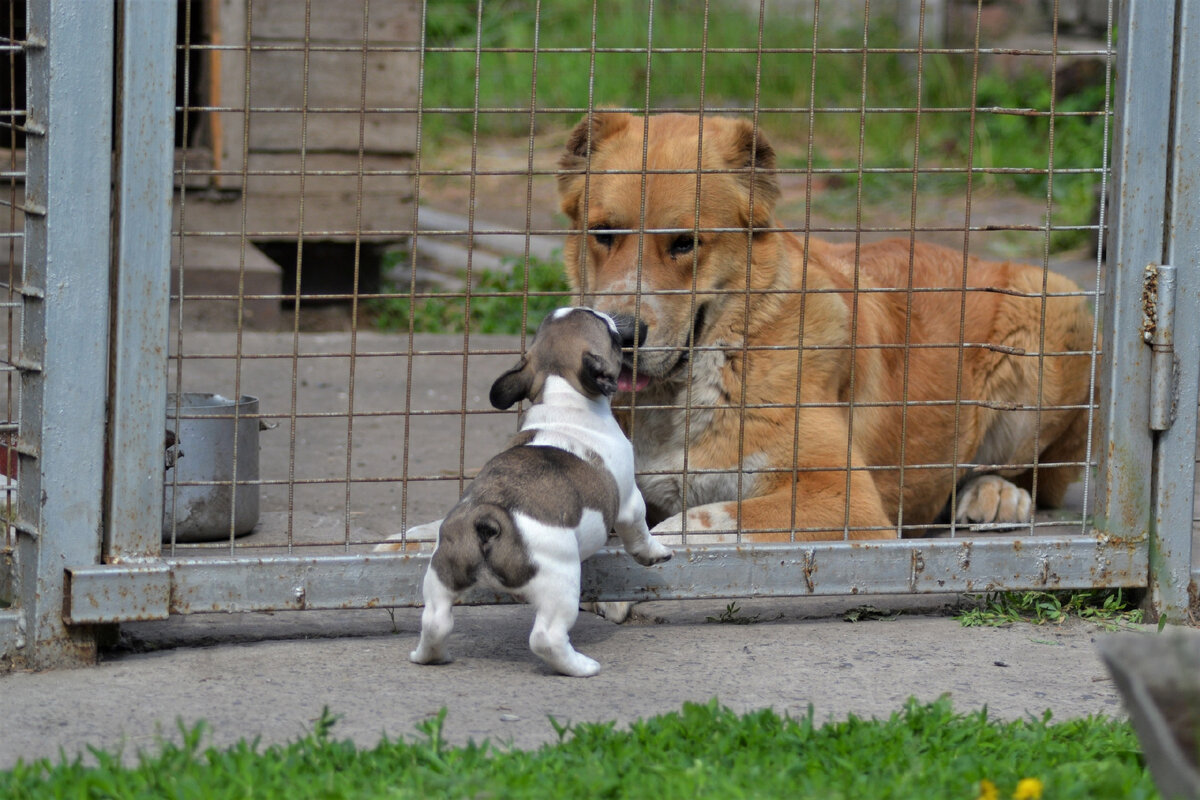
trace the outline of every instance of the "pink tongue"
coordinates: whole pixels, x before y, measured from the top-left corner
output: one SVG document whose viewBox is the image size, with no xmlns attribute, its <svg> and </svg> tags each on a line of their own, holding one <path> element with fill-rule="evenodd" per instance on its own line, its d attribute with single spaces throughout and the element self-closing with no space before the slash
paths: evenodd
<svg viewBox="0 0 1200 800">
<path fill-rule="evenodd" d="M 632 372 L 628 367 L 622 367 L 618 380 L 618 390 L 625 392 L 645 389 L 649 382 L 649 376 L 644 373 L 639 373 L 635 385 Z"/>
</svg>

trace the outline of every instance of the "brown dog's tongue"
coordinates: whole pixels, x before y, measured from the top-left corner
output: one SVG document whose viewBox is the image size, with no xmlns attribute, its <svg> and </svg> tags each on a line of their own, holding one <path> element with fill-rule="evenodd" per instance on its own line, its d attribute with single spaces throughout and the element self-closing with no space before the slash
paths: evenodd
<svg viewBox="0 0 1200 800">
<path fill-rule="evenodd" d="M 623 366 L 618 378 L 618 391 L 626 392 L 645 389 L 649 382 L 649 376 L 644 373 L 639 373 L 635 383 L 632 372 L 628 367 Z"/>
</svg>

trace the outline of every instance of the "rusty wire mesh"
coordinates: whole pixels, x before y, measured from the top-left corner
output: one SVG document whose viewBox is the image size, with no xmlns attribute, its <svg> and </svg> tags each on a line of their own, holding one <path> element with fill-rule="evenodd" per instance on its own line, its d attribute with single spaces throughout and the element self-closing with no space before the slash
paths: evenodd
<svg viewBox="0 0 1200 800">
<path fill-rule="evenodd" d="M 1011 258 L 1073 274 L 1079 291 L 1040 293 L 1043 326 L 1047 298 L 1082 295 L 1095 310 L 1102 299 L 1104 207 L 1113 60 L 1111 4 L 1099 36 L 1089 41 L 1060 35 L 1058 18 L 1022 45 L 1003 40 L 980 3 L 961 10 L 965 40 L 933 42 L 934 12 L 914 3 L 916 25 L 904 28 L 868 2 L 854 8 L 705 3 L 702 15 L 673 2 L 617 4 L 643 25 L 635 41 L 620 41 L 602 4 L 583 4 L 582 33 L 564 33 L 558 10 L 541 3 L 290 3 L 205 4 L 190 0 L 181 6 L 172 391 L 259 396 L 262 430 L 259 476 L 238 475 L 236 448 L 229 474 L 200 480 L 167 475 L 177 485 L 237 484 L 262 494 L 262 520 L 246 538 L 227 526 L 205 543 L 179 541 L 175 523 L 164 524 L 164 549 L 253 553 L 320 547 L 356 551 L 444 514 L 474 473 L 517 427 L 513 415 L 489 408 L 486 388 L 524 349 L 542 307 L 573 302 L 571 293 L 538 273 L 570 232 L 556 206 L 557 156 L 572 125 L 599 108 L 746 117 L 780 149 L 781 206 L 773 229 L 856 245 L 891 236 L 940 242 L 968 257 Z M 907 441 L 908 410 L 918 405 L 987 406 L 992 400 L 962 393 L 962 353 L 972 348 L 1004 352 L 1002 341 L 911 342 L 913 297 L 940 292 L 965 316 L 967 289 L 856 286 L 856 292 L 901 296 L 909 328 L 901 345 L 848 344 L 738 345 L 739 356 L 775 350 L 779 359 L 828 350 L 941 348 L 957 354 L 960 384 L 947 400 L 911 400 L 906 356 L 901 399 L 874 404 L 849 396 L 820 406 L 856 410 L 887 405 L 901 408 L 900 442 Z M 1030 469 L 1036 498 L 1039 469 L 1080 465 L 1084 478 L 1065 510 L 1039 514 L 1024 530 L 1089 532 L 1091 448 L 1080 462 L 975 465 L 978 470 Z M 804 472 L 793 463 L 710 471 L 695 466 L 686 447 L 671 477 L 685 496 L 697 476 L 728 473 L 741 500 L 746 475 Z M 806 409 L 798 391 L 768 404 L 748 402 L 744 393 L 720 405 L 684 399 L 684 426 L 700 411 Z M 1009 122 L 1045 136 L 1025 161 L 997 150 L 993 133 Z M 1091 152 L 1065 149 L 1057 131 L 1072 120 L 1098 120 L 1105 134 Z M 849 491 L 851 471 L 912 471 L 964 467 L 964 461 L 888 464 L 850 468 L 854 422 L 841 467 Z M 698 198 L 693 225 L 678 229 L 651 229 L 643 213 L 632 235 L 722 233 L 731 229 L 701 226 Z M 742 71 L 741 94 L 710 88 L 708 79 L 726 61 Z M 566 99 L 547 88 L 569 70 L 587 75 L 584 93 Z M 883 120 L 902 120 L 905 138 L 881 150 L 872 131 Z M 878 96 L 874 75 L 905 69 L 904 92 Z M 1086 72 L 1089 101 L 1063 104 L 1063 82 Z M 614 101 L 596 86 L 617 72 L 634 90 Z M 494 336 L 479 309 L 516 321 L 513 334 Z M 852 92 L 835 97 L 823 89 L 825 74 L 848 75 Z M 749 19 L 745 41 L 727 41 L 731 13 Z M 772 88 L 790 71 L 802 76 L 787 103 Z M 899 520 L 878 532 L 924 533 L 930 525 L 904 522 L 902 500 Z M 800 503 L 790 519 L 777 533 L 803 534 L 807 526 Z M 694 66 L 695 82 L 676 85 L 673 59 Z M 1088 355 L 1093 395 L 1100 335 L 1094 327 Z M 1005 81 L 1039 89 L 1035 97 L 995 91 Z M 1056 195 L 1055 185 L 1083 181 L 1091 194 Z M 499 91 L 499 75 L 519 84 L 524 100 Z M 971 535 L 951 514 L 940 534 Z M 1085 196 L 1095 212 L 1085 220 L 1070 205 Z M 1022 409 L 1035 414 L 1076 407 L 1038 404 Z M 781 43 L 778 27 L 808 35 Z M 176 406 L 167 415 L 180 427 L 188 413 Z M 690 17 L 684 33 L 663 15 Z M 1022 358 L 1070 355 L 1043 348 Z M 1040 199 L 1014 186 L 1045 186 Z M 449 84 L 470 86 L 464 96 L 443 90 Z M 747 309 L 762 298 L 738 290 Z M 957 93 L 929 89 L 950 81 Z M 745 443 L 731 442 L 745 465 Z"/>
<path fill-rule="evenodd" d="M 0 253 L 7 255 L 7 265 L 0 280 L 3 286 L 0 305 L 3 309 L 3 338 L 0 368 L 4 385 L 3 407 L 0 411 L 0 479 L 5 487 L 0 505 L 5 520 L 4 535 L 0 541 L 0 603 L 7 604 L 10 598 L 9 577 L 15 532 L 11 525 L 15 517 L 16 437 L 18 420 L 17 397 L 18 380 L 13 362 L 17 354 L 15 332 L 20 331 L 19 298 L 16 293 L 23 250 L 25 198 L 23 188 L 25 171 L 24 146 L 27 123 L 24 80 L 25 22 L 22 8 L 10 2 L 0 19 L 0 122 L 0 178 L 3 182 L 3 225 L 0 229 Z"/>
</svg>

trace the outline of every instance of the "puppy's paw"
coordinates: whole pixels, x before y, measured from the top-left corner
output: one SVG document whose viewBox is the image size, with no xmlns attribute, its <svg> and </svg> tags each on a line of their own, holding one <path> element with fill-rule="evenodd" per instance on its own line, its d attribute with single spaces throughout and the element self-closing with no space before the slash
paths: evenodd
<svg viewBox="0 0 1200 800">
<path fill-rule="evenodd" d="M 673 551 L 654 540 L 650 538 L 648 546 L 645 549 L 635 553 L 631 553 L 636 561 L 643 566 L 650 566 L 668 561 L 673 557 Z"/>
<path fill-rule="evenodd" d="M 600 672 L 601 666 L 599 662 L 576 651 L 566 662 L 553 665 L 554 669 L 561 674 L 573 677 L 592 677 Z"/>
<path fill-rule="evenodd" d="M 439 665 L 451 663 L 453 659 L 449 654 L 442 650 L 423 649 L 419 647 L 409 653 L 409 657 L 410 661 L 417 664 L 428 665 Z"/>
<path fill-rule="evenodd" d="M 968 482 L 958 494 L 956 520 L 961 523 L 1000 523 L 1019 524 L 1028 522 L 1031 518 L 1032 502 L 1029 492 L 997 475 L 983 475 Z"/>
<path fill-rule="evenodd" d="M 629 618 L 635 604 L 628 601 L 619 601 L 615 602 L 588 602 L 579 604 L 581 609 L 595 614 L 616 624 L 622 624 Z"/>
</svg>

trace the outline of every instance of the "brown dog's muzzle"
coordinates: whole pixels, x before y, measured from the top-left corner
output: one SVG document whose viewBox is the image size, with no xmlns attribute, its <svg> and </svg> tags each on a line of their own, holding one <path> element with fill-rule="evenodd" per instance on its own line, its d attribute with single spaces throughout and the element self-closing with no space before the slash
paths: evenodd
<svg viewBox="0 0 1200 800">
<path fill-rule="evenodd" d="M 614 314 L 612 318 L 617 327 L 622 349 L 631 349 L 644 344 L 648 333 L 648 324 L 643 320 L 636 320 L 632 315 L 624 314 Z"/>
</svg>

